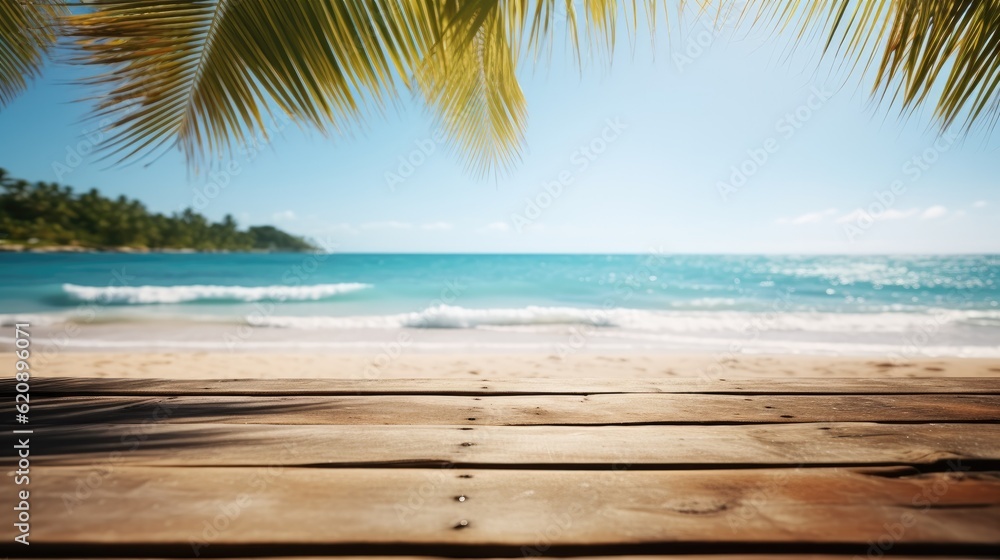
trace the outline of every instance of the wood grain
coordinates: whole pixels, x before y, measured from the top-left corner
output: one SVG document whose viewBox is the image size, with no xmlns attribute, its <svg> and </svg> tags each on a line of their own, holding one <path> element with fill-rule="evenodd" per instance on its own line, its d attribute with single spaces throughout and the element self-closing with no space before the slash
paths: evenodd
<svg viewBox="0 0 1000 560">
<path fill-rule="evenodd" d="M 483 397 L 423 395 L 271 397 L 237 396 L 127 397 L 65 397 L 44 399 L 34 406 L 33 424 L 62 425 L 85 423 L 147 423 L 152 419 L 162 422 L 376 425 L 385 424 L 436 425 L 576 425 L 837 422 L 1000 422 L 1000 395 L 870 395 L 798 396 L 776 395 L 750 396 L 692 394 L 638 394 L 487 396 Z"/>
<path fill-rule="evenodd" d="M 548 554 L 623 560 L 685 557 L 720 560 L 742 557 L 829 560 L 903 553 L 949 557 L 990 554 L 1000 548 L 1000 379 L 608 380 L 274 380 L 196 381 L 64 379 L 32 379 L 31 437 L 32 553 L 52 557 L 299 556 L 410 560 L 420 557 L 516 557 Z M 14 527 L 3 524 L 0 554 L 21 554 L 12 543 Z M 8 453 L 0 461 L 10 475 L 14 458 Z"/>
<path fill-rule="evenodd" d="M 568 557 L 564 560 L 855 560 L 854 555 L 848 554 L 837 555 L 829 554 L 700 554 L 660 555 L 653 554 L 649 555 L 636 555 Z M 407 555 L 407 556 L 286 556 L 275 557 L 271 556 L 267 560 L 426 560 L 440 560 L 440 557 Z M 892 555 L 890 560 L 977 560 L 973 557 L 969 556 L 956 557 L 952 556 L 908 556 Z M 479 560 L 510 560 L 498 558 L 482 558 Z M 136 558 L 121 558 L 118 560 L 141 560 Z"/>
<path fill-rule="evenodd" d="M 610 471 L 606 472 L 415 469 L 168 468 L 120 467 L 100 482 L 87 486 L 91 468 L 38 467 L 32 481 L 37 519 L 32 532 L 35 543 L 89 544 L 116 543 L 142 544 L 203 542 L 213 545 L 394 543 L 535 546 L 705 542 L 726 543 L 855 543 L 863 546 L 899 526 L 891 540 L 898 545 L 912 543 L 1000 545 L 1000 481 L 994 475 L 943 473 L 897 478 L 842 469 L 779 469 L 696 471 Z M 3 528 L 8 543 L 12 527 Z"/>
<path fill-rule="evenodd" d="M 40 432 L 33 449 L 44 465 L 169 466 L 248 466 L 259 465 L 360 466 L 414 466 L 451 463 L 492 467 L 543 468 L 717 468 L 726 466 L 907 464 L 922 465 L 958 460 L 983 462 L 1000 460 L 1000 425 L 945 424 L 891 425 L 868 423 L 823 423 L 728 426 L 520 427 L 384 426 L 306 426 L 183 424 L 113 425 L 50 428 Z"/>
<path fill-rule="evenodd" d="M 250 379 L 200 380 L 65 378 L 37 378 L 32 381 L 32 393 L 39 395 L 141 395 L 167 396 L 196 395 L 310 396 L 420 394 L 449 395 L 494 395 L 646 393 L 775 394 L 961 394 L 1000 395 L 1000 378 L 923 378 L 889 379 L 826 378 L 774 379 L 709 379 L 705 378 L 651 379 L 618 379 L 608 378 L 502 380 L 498 379 L 467 380 L 447 379 L 280 379 L 272 380 Z M 6 396 L 13 393 L 14 383 L 8 378 L 0 381 L 0 388 Z"/>
</svg>

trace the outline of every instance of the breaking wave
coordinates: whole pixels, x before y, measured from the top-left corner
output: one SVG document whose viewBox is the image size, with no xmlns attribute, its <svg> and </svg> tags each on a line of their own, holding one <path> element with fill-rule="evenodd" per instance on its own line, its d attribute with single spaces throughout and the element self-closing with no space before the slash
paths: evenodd
<svg viewBox="0 0 1000 560">
<path fill-rule="evenodd" d="M 472 309 L 454 306 L 441 305 L 416 312 L 388 315 L 356 316 L 247 316 L 246 321 L 253 326 L 299 329 L 368 329 L 423 328 L 460 329 L 515 327 L 527 329 L 558 325 L 585 325 L 595 327 L 616 327 L 630 330 L 676 332 L 730 332 L 749 333 L 767 331 L 854 333 L 861 332 L 882 333 L 935 330 L 942 327 L 979 326 L 1000 326 L 1000 312 L 988 311 L 934 310 L 924 313 L 890 312 L 886 313 L 758 312 L 732 311 L 713 312 L 683 311 L 657 311 L 619 308 L 607 310 L 564 307 L 540 307 Z"/>
<path fill-rule="evenodd" d="M 119 286 L 97 287 L 66 284 L 62 286 L 63 292 L 75 301 L 109 304 L 143 305 L 152 304 L 173 304 L 200 301 L 221 301 L 244 302 L 269 301 L 316 301 L 369 288 L 370 284 L 352 283 L 337 283 L 303 286 L 276 285 L 255 287 L 241 286 L 199 285 L 153 286 Z"/>
</svg>

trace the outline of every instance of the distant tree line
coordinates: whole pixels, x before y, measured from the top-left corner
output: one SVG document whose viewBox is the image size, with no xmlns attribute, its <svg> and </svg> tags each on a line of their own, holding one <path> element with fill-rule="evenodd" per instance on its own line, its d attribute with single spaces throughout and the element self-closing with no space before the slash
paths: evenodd
<svg viewBox="0 0 1000 560">
<path fill-rule="evenodd" d="M 77 195 L 70 187 L 41 182 L 32 183 L 10 177 L 6 170 L 0 168 L 0 241 L 10 244 L 60 245 L 99 248 L 128 247 L 142 249 L 190 249 L 202 251 L 222 250 L 241 251 L 263 250 L 278 251 L 310 251 L 318 248 L 304 239 L 287 233 L 271 226 L 255 226 L 241 232 L 231 215 L 226 215 L 222 221 L 214 223 L 190 209 L 169 216 L 148 211 L 141 202 L 121 196 L 115 199 L 106 198 L 95 189 Z"/>
</svg>

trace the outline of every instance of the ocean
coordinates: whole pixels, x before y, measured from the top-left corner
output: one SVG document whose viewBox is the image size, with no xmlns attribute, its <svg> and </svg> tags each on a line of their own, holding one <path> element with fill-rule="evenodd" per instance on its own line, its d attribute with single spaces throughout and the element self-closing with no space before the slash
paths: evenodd
<svg viewBox="0 0 1000 560">
<path fill-rule="evenodd" d="M 29 322 L 40 340 L 71 350 L 117 349 L 158 350 L 367 351 L 394 345 L 425 352 L 596 351 L 776 353 L 1000 357 L 1000 256 L 818 256 L 614 255 L 251 254 L 91 254 L 0 254 L 0 339 L 0 344 L 9 349 L 14 322 Z"/>
</svg>

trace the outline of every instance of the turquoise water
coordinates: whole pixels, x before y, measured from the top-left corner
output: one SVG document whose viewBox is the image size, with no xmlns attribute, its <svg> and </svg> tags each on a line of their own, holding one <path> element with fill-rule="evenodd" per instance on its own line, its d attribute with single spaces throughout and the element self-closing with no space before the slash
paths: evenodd
<svg viewBox="0 0 1000 560">
<path fill-rule="evenodd" d="M 861 342 L 874 336 L 891 343 L 893 337 L 934 327 L 935 346 L 991 353 L 1000 345 L 1000 258 L 993 256 L 848 257 L 840 256 L 554 255 L 169 254 L 0 254 L 0 318 L 7 324 L 26 317 L 44 325 L 65 321 L 101 324 L 150 322 L 245 323 L 255 327 L 291 330 L 468 329 L 553 333 L 578 324 L 655 345 L 655 335 L 720 339 L 754 330 L 756 335 L 772 341 Z"/>
</svg>

